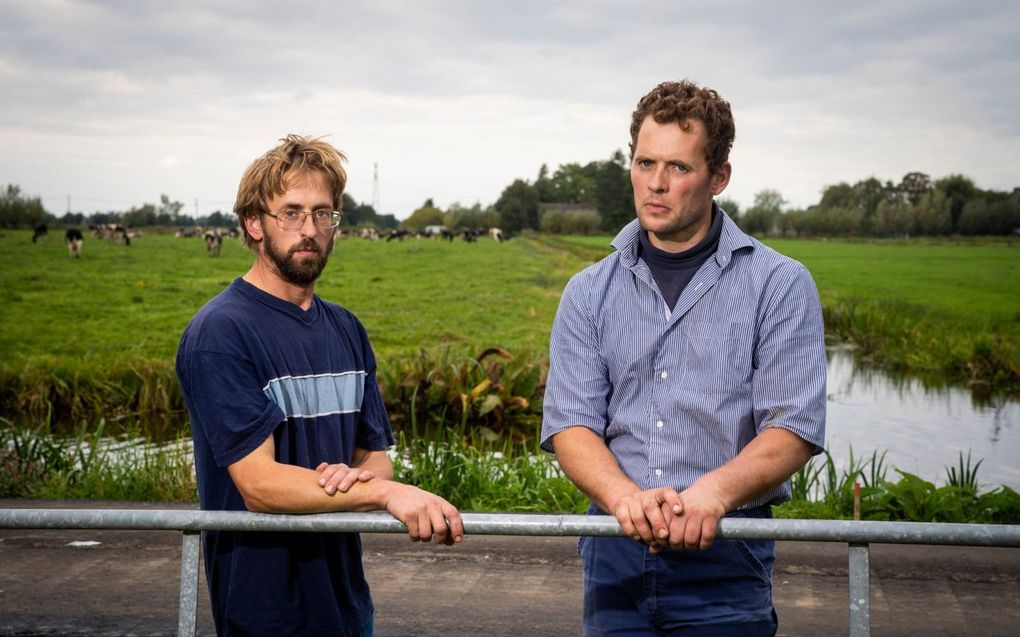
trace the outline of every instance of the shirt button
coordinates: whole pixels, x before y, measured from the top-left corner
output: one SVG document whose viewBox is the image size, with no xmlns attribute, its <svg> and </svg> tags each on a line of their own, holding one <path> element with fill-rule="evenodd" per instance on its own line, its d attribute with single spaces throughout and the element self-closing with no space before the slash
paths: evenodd
<svg viewBox="0 0 1020 637">
<path fill-rule="evenodd" d="M 664 425 L 663 421 L 659 420 L 661 421 L 657 421 L 656 425 L 658 428 L 662 428 Z"/>
<path fill-rule="evenodd" d="M 656 469 L 655 472 L 656 476 L 661 476 L 662 474 L 662 470 L 660 469 Z"/>
<path fill-rule="evenodd" d="M 668 375 L 669 374 L 665 371 L 663 371 L 662 373 L 661 371 L 660 378 L 663 379 L 667 379 Z"/>
</svg>

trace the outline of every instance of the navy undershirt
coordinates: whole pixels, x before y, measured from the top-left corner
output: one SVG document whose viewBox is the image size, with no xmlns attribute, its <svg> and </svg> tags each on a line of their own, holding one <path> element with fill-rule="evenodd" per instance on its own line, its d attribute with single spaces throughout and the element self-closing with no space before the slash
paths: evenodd
<svg viewBox="0 0 1020 637">
<path fill-rule="evenodd" d="M 722 229 L 722 215 L 713 203 L 713 218 L 712 225 L 707 235 L 696 245 L 690 249 L 674 253 L 661 250 L 651 244 L 646 231 L 642 230 L 639 234 L 641 248 L 640 255 L 648 266 L 663 298 L 671 311 L 685 288 L 702 264 L 716 252 Z"/>
</svg>

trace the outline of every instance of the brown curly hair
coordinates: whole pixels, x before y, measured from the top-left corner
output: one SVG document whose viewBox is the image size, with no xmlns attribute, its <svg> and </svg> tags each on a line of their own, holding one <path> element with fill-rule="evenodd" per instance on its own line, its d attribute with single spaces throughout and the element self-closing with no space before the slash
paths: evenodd
<svg viewBox="0 0 1020 637">
<path fill-rule="evenodd" d="M 690 119 L 703 121 L 707 131 L 706 158 L 711 174 L 726 162 L 735 137 L 735 126 L 730 105 L 715 90 L 701 87 L 686 79 L 680 82 L 664 82 L 642 97 L 632 115 L 630 153 L 632 159 L 640 127 L 647 117 L 651 115 L 658 124 L 675 122 L 685 131 L 691 131 Z"/>
<path fill-rule="evenodd" d="M 323 139 L 290 134 L 280 140 L 281 143 L 251 163 L 241 178 L 233 210 L 240 224 L 245 245 L 253 251 L 257 249 L 244 223 L 245 219 L 265 213 L 267 203 L 272 197 L 283 195 L 286 191 L 290 177 L 312 174 L 321 175 L 332 192 L 334 210 L 342 211 L 343 197 L 347 176 L 342 164 L 347 159 L 344 154 Z"/>
</svg>

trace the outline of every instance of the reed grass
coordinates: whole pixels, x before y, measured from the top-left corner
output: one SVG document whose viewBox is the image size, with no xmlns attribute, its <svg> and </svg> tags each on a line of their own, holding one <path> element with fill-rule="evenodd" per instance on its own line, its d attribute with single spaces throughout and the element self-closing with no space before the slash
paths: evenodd
<svg viewBox="0 0 1020 637">
<path fill-rule="evenodd" d="M 60 438 L 41 430 L 19 427 L 5 419 L 0 419 L 0 497 L 171 502 L 196 500 L 197 494 L 189 441 L 182 438 L 171 444 L 156 445 L 145 441 L 136 433 L 112 439 L 105 435 L 105 422 L 101 421 L 92 427 L 81 427 L 76 436 Z"/>
<path fill-rule="evenodd" d="M 550 455 L 540 452 L 535 443 L 521 443 L 505 440 L 497 442 L 485 440 L 469 444 L 464 439 L 449 431 L 435 439 L 415 438 L 402 431 L 398 435 L 398 461 L 395 467 L 395 476 L 399 480 L 442 495 L 465 511 L 538 512 L 584 513 L 588 500 L 564 475 Z"/>
<path fill-rule="evenodd" d="M 980 492 L 977 474 L 981 461 L 972 464 L 970 452 L 965 459 L 961 451 L 957 467 L 946 468 L 946 485 L 938 486 L 911 473 L 893 469 L 900 477 L 894 481 L 886 478 L 885 453 L 874 452 L 866 459 L 855 458 L 851 446 L 847 466 L 838 468 L 828 451 L 812 459 L 791 480 L 793 499 L 774 509 L 777 517 L 808 519 L 851 519 L 853 515 L 855 482 L 861 484 L 861 518 L 873 520 L 931 522 L 1020 524 L 1020 494 L 1006 485 Z"/>
<path fill-rule="evenodd" d="M 132 437 L 117 438 L 113 444 L 103 436 L 103 422 L 71 438 L 57 438 L 46 432 L 20 427 L 0 418 L 0 497 L 165 502 L 195 502 L 197 495 L 190 447 L 184 439 L 168 445 L 153 445 Z M 541 451 L 534 440 L 526 443 L 465 430 L 464 419 L 455 427 L 434 428 L 420 435 L 414 420 L 409 430 L 400 432 L 394 454 L 395 478 L 444 496 L 464 511 L 584 513 L 588 500 L 561 471 L 552 456 Z M 980 464 L 961 454 L 958 466 L 947 468 L 947 483 L 942 487 L 900 470 L 897 481 L 886 479 L 885 453 L 874 453 L 866 459 L 856 458 L 851 451 L 847 466 L 838 468 L 828 452 L 811 461 L 792 478 L 793 500 L 774 508 L 776 517 L 810 519 L 851 519 L 853 510 L 853 484 L 862 482 L 862 519 L 1020 524 L 1020 494 L 1006 486 L 980 492 L 977 474 Z"/>
<path fill-rule="evenodd" d="M 81 421 L 103 419 L 109 422 L 184 413 L 184 403 L 172 361 L 154 360 L 126 360 L 109 363 L 83 363 L 78 365 L 62 360 L 44 359 L 24 367 L 8 364 L 0 366 L 0 407 L 5 415 L 14 415 L 19 421 L 48 427 L 53 426 L 65 434 L 68 426 Z"/>
</svg>

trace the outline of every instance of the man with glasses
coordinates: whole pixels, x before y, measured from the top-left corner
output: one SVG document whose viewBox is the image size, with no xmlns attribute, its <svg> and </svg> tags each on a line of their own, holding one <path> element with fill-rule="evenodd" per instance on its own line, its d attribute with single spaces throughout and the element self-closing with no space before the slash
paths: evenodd
<svg viewBox="0 0 1020 637">
<path fill-rule="evenodd" d="M 346 179 L 342 154 L 325 141 L 291 135 L 248 167 L 241 180 L 234 209 L 255 260 L 250 269 L 199 310 L 183 334 L 177 356 L 177 371 L 191 419 L 200 502 L 204 510 L 246 510 L 276 513 L 386 510 L 407 526 L 412 539 L 453 544 L 464 537 L 460 514 L 446 499 L 395 481 L 386 449 L 395 443 L 376 382 L 376 362 L 363 325 L 348 310 L 314 296 L 315 284 L 333 248 Z M 206 574 L 218 635 L 371 635 L 374 612 L 362 565 L 359 535 L 353 533 L 204 532 Z"/>
</svg>

